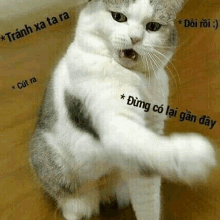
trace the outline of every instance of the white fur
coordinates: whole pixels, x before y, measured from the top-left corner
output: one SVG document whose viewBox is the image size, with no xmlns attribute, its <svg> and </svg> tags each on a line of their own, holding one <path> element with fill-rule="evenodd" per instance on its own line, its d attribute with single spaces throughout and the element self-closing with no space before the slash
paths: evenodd
<svg viewBox="0 0 220 220">
<path fill-rule="evenodd" d="M 82 219 L 85 215 L 90 218 L 94 213 L 98 213 L 99 211 L 99 204 L 100 198 L 99 193 L 97 190 L 93 189 L 84 196 L 82 196 L 79 198 L 63 199 L 59 201 L 59 205 L 62 207 L 63 215 L 67 220 L 77 220 Z"/>
<path fill-rule="evenodd" d="M 168 51 L 162 65 L 154 69 L 150 64 L 144 69 L 140 62 L 137 67 L 132 64 L 130 69 L 122 66 L 131 64 L 121 62 L 117 57 L 116 48 L 131 48 L 131 38 L 132 33 L 143 38 L 142 44 L 134 45 L 134 49 L 144 56 L 143 48 L 151 52 L 153 44 L 159 44 L 162 40 L 159 33 L 147 33 L 142 30 L 143 23 L 150 19 L 152 15 L 152 9 L 148 1 L 140 0 L 128 9 L 131 16 L 131 20 L 129 25 L 116 24 L 111 17 L 110 13 L 105 10 L 102 1 L 93 0 L 81 13 L 75 39 L 55 70 L 53 87 L 55 91 L 55 104 L 59 114 L 55 130 L 56 135 L 49 132 L 45 134 L 49 143 L 62 154 L 70 168 L 72 166 L 70 157 L 76 157 L 80 168 L 79 177 L 84 181 L 96 180 L 116 168 L 120 170 L 121 176 L 114 190 L 121 206 L 128 204 L 131 199 L 138 220 L 159 220 L 160 210 L 160 176 L 173 180 L 179 180 L 190 184 L 206 177 L 212 167 L 216 165 L 213 148 L 206 139 L 196 134 L 180 134 L 169 137 L 162 136 L 165 118 L 164 114 L 159 114 L 152 111 L 145 113 L 142 109 L 126 105 L 126 100 L 121 100 L 120 96 L 125 93 L 126 99 L 131 95 L 149 103 L 167 106 L 168 102 L 168 76 L 163 68 L 172 55 Z M 91 192 L 82 192 L 81 197 L 63 199 L 58 201 L 63 211 L 64 217 L 68 220 L 76 220 L 85 215 L 89 217 L 94 213 L 98 212 L 98 206 L 101 196 L 95 188 L 91 188 Z M 91 117 L 93 126 L 97 129 L 100 136 L 100 142 L 87 133 L 83 133 L 75 128 L 70 121 L 65 108 L 64 95 L 66 89 L 74 96 L 82 100 Z M 144 178 L 139 175 L 140 163 L 156 173 L 153 177 Z M 132 17 L 133 13 L 140 17 Z M 135 32 L 130 31 L 135 26 Z"/>
<path fill-rule="evenodd" d="M 131 201 L 138 220 L 144 220 L 159 219 L 160 217 L 160 191 L 161 179 L 158 175 L 154 177 L 142 178 L 135 178 L 129 179 L 129 190 L 130 188 Z"/>
</svg>

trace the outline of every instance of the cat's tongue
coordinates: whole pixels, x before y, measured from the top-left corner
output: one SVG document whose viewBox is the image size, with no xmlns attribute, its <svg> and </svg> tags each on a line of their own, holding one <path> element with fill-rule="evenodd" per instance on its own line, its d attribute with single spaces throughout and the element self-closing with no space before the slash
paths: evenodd
<svg viewBox="0 0 220 220">
<path fill-rule="evenodd" d="M 138 56 L 138 54 L 132 49 L 124 49 L 126 50 L 121 50 L 119 54 L 120 57 L 123 58 L 128 58 L 134 61 L 137 60 Z"/>
</svg>

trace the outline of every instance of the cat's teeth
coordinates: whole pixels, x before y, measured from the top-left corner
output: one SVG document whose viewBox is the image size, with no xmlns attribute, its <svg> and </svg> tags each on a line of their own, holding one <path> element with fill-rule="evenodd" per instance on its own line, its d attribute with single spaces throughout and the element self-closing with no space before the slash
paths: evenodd
<svg viewBox="0 0 220 220">
<path fill-rule="evenodd" d="M 125 50 L 121 50 L 119 53 L 119 57 L 122 58 L 128 58 L 134 61 L 136 60 L 138 56 L 136 52 L 132 49 L 127 49 Z"/>
<path fill-rule="evenodd" d="M 136 54 L 133 54 L 131 58 L 133 60 L 137 59 L 136 58 Z"/>
<path fill-rule="evenodd" d="M 125 52 L 123 51 L 121 51 L 120 55 L 121 57 L 125 57 Z"/>
</svg>

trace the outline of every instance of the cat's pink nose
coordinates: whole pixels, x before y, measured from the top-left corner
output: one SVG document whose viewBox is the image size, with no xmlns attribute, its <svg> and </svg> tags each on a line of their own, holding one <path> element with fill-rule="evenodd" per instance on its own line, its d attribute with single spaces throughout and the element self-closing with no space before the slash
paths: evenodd
<svg viewBox="0 0 220 220">
<path fill-rule="evenodd" d="M 132 42 L 132 44 L 136 44 L 138 42 L 142 40 L 142 38 L 140 37 L 130 37 Z"/>
</svg>

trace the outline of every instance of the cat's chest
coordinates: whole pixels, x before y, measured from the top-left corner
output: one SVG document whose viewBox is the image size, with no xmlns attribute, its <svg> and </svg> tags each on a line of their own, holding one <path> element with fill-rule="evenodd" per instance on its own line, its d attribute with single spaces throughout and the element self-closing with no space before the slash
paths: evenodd
<svg viewBox="0 0 220 220">
<path fill-rule="evenodd" d="M 169 86 L 167 74 L 164 70 L 161 70 L 161 71 L 152 76 L 144 77 L 142 81 L 142 85 L 140 89 L 141 99 L 136 99 L 139 97 L 134 97 L 134 106 L 143 110 L 146 122 L 146 126 L 148 127 L 157 133 L 162 134 L 163 134 L 164 122 L 167 118 L 165 112 L 168 104 Z"/>
<path fill-rule="evenodd" d="M 98 55 L 90 54 L 86 54 L 87 58 L 86 60 L 84 56 L 75 56 L 74 61 L 69 67 L 70 78 L 74 83 L 75 93 L 80 95 L 81 98 L 85 96 L 85 99 L 105 110 L 108 109 L 114 109 L 121 108 L 142 115 L 147 121 L 149 126 L 150 126 L 156 131 L 153 127 L 161 123 L 165 118 L 162 112 L 167 104 L 168 100 L 168 78 L 166 73 L 163 69 L 154 73 L 148 74 L 125 68 L 114 61 L 114 59 Z"/>
<path fill-rule="evenodd" d="M 166 105 L 168 101 L 169 87 L 167 73 L 163 69 L 159 71 L 152 74 L 152 73 L 147 75 L 143 74 L 140 74 L 139 86 L 140 98 L 143 99 L 142 101 L 151 105 L 152 111 L 154 106 L 154 112 L 155 112 L 157 107 L 155 106 L 159 106 L 162 105 L 162 106 Z"/>
<path fill-rule="evenodd" d="M 121 100 L 121 101 L 126 103 L 126 105 L 143 115 L 146 121 L 146 125 L 151 129 L 160 134 L 162 134 L 164 125 L 164 120 L 166 119 L 165 110 L 168 103 L 168 93 L 169 95 L 168 80 L 167 73 L 163 69 L 159 71 L 152 74 L 148 74 L 140 73 L 130 70 L 125 69 L 124 71 L 116 68 L 115 71 L 117 75 L 112 74 L 118 83 L 119 80 L 120 84 L 114 84 L 116 88 L 120 91 L 121 95 L 126 95 L 125 101 Z M 123 96 L 120 97 L 123 99 Z"/>
</svg>

